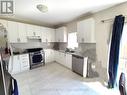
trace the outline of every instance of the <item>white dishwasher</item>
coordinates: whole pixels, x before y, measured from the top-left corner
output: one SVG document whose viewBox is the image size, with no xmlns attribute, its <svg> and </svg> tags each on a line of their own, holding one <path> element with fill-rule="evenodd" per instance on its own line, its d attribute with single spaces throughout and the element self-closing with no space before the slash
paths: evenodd
<svg viewBox="0 0 127 95">
<path fill-rule="evenodd" d="M 76 55 L 72 55 L 72 68 L 73 72 L 74 72 L 84 77 L 87 77 L 87 61 L 88 57 L 83 57 Z"/>
</svg>

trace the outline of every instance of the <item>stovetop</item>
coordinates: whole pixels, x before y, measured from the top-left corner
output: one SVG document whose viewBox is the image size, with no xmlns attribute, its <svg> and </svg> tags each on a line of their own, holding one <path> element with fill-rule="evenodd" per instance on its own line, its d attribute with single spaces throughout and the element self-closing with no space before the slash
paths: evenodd
<svg viewBox="0 0 127 95">
<path fill-rule="evenodd" d="M 43 48 L 29 48 L 31 49 L 27 49 L 25 50 L 29 53 L 32 52 L 43 51 Z"/>
</svg>

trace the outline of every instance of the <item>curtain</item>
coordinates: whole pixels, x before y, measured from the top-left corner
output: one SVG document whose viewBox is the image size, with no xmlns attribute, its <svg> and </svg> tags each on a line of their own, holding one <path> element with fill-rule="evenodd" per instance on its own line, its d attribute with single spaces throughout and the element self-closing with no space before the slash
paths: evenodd
<svg viewBox="0 0 127 95">
<path fill-rule="evenodd" d="M 114 88 L 116 81 L 117 72 L 119 61 L 119 56 L 120 42 L 122 34 L 124 24 L 125 18 L 124 16 L 120 15 L 118 16 L 116 16 L 114 21 L 112 34 L 111 45 L 110 49 L 109 62 L 109 66 L 108 70 L 109 76 L 108 86 L 111 88 Z"/>
</svg>

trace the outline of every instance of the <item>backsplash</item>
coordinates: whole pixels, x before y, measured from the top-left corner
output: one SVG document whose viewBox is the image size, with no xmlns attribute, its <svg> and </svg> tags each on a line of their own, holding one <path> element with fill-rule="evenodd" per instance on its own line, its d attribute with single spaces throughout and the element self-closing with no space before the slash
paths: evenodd
<svg viewBox="0 0 127 95">
<path fill-rule="evenodd" d="M 84 52 L 88 50 L 96 50 L 96 44 L 94 43 L 79 43 L 78 48 L 77 52 L 78 51 L 81 52 L 79 51 Z"/>
<path fill-rule="evenodd" d="M 91 49 L 94 50 L 96 50 L 96 44 L 94 43 L 79 43 L 78 46 L 79 47 L 75 50 L 79 52 L 84 52 Z M 67 43 L 63 42 L 56 43 L 59 44 L 56 46 L 59 46 L 59 50 L 65 50 L 67 47 Z M 55 42 L 54 44 L 56 44 Z"/>
<path fill-rule="evenodd" d="M 54 43 L 49 42 L 51 43 L 47 42 L 42 42 L 44 43 L 36 42 L 29 42 L 27 43 L 15 43 L 11 44 L 13 51 L 21 51 L 25 49 L 32 48 L 40 48 L 40 47 L 44 49 L 49 49 L 53 48 L 54 44 Z"/>
<path fill-rule="evenodd" d="M 67 46 L 67 43 L 65 42 L 60 42 L 59 45 L 59 50 L 66 50 Z"/>
</svg>

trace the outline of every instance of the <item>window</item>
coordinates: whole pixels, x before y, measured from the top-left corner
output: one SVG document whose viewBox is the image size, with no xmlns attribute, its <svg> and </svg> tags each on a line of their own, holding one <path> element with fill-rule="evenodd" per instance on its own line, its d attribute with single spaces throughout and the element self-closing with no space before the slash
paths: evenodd
<svg viewBox="0 0 127 95">
<path fill-rule="evenodd" d="M 75 32 L 71 33 L 68 33 L 68 48 L 70 48 L 74 49 L 74 48 L 78 47 L 77 38 L 77 33 Z"/>
<path fill-rule="evenodd" d="M 117 75 L 117 82 L 119 82 L 120 74 L 123 72 L 125 75 L 127 80 L 127 24 L 125 24 L 124 27 L 121 40 L 120 44 L 120 48 L 119 59 L 118 74 Z"/>
</svg>

